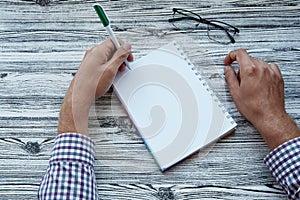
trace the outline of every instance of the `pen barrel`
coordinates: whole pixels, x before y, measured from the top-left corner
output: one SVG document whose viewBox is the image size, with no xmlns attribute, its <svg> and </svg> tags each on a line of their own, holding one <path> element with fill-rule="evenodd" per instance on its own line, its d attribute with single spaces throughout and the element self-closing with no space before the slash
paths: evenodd
<svg viewBox="0 0 300 200">
<path fill-rule="evenodd" d="M 127 67 L 131 70 L 131 68 L 129 62 L 126 60 L 124 61 Z"/>
<path fill-rule="evenodd" d="M 119 48 L 120 46 L 120 45 L 115 35 L 110 26 L 111 25 L 109 25 L 105 27 L 107 32 L 112 40 L 116 48 Z"/>
</svg>

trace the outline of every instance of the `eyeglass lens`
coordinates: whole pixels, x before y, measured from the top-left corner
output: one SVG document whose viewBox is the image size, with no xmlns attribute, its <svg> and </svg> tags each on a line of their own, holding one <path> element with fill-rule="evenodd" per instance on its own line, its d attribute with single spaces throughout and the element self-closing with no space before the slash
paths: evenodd
<svg viewBox="0 0 300 200">
<path fill-rule="evenodd" d="M 234 37 L 236 33 L 235 29 L 226 24 L 219 22 L 214 21 L 209 24 L 208 25 L 208 37 L 213 40 L 218 42 L 226 44 L 227 43 L 233 43 L 235 42 L 233 38 Z"/>
</svg>

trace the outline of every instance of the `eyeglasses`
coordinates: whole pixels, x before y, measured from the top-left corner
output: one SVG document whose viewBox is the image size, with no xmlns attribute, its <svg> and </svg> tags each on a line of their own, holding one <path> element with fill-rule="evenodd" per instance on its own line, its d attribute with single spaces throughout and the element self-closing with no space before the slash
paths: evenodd
<svg viewBox="0 0 300 200">
<path fill-rule="evenodd" d="M 227 23 L 215 20 L 210 20 L 203 18 L 199 15 L 193 12 L 186 10 L 177 8 L 173 8 L 173 18 L 168 20 L 171 23 L 179 30 L 194 30 L 198 28 L 200 23 L 207 24 L 207 34 L 210 39 L 222 44 L 226 44 L 235 43 L 235 39 L 233 38 L 238 35 L 239 31 L 239 29 Z"/>
</svg>

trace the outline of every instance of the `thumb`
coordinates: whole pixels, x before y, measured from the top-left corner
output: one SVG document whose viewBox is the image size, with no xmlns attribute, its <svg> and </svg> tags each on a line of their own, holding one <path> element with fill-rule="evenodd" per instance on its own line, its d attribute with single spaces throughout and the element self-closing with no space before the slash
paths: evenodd
<svg viewBox="0 0 300 200">
<path fill-rule="evenodd" d="M 239 87 L 239 83 L 238 79 L 234 70 L 231 66 L 225 66 L 224 71 L 225 75 L 225 79 L 229 90 L 233 99 L 237 98 L 236 97 L 236 94 Z"/>
<path fill-rule="evenodd" d="M 119 67 L 123 64 L 130 54 L 131 52 L 131 45 L 128 43 L 124 43 L 121 47 L 117 49 L 117 50 L 112 57 L 109 62 L 110 69 L 111 68 L 112 68 L 116 71 L 117 71 Z"/>
</svg>

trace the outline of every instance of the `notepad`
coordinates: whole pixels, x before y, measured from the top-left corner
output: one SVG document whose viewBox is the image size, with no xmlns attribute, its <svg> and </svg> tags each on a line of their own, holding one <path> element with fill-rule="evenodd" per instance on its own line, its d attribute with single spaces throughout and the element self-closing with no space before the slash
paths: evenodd
<svg viewBox="0 0 300 200">
<path fill-rule="evenodd" d="M 164 171 L 197 151 L 218 140 L 235 128 L 236 124 L 230 115 L 190 60 L 186 57 L 184 53 L 176 42 L 173 42 L 156 50 L 141 58 L 131 64 L 131 70 L 118 73 L 113 83 L 114 90 L 128 114 L 148 149 L 158 165 L 161 171 Z"/>
</svg>

